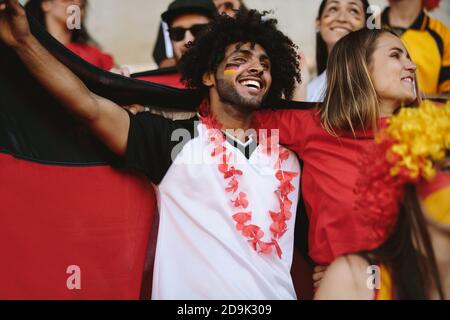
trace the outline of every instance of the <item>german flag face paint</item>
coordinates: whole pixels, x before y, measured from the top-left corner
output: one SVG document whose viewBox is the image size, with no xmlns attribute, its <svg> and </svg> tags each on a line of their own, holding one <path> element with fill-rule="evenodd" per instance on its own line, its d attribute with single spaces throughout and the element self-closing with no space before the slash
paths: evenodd
<svg viewBox="0 0 450 320">
<path fill-rule="evenodd" d="M 430 182 L 425 182 L 420 184 L 418 190 L 426 216 L 439 225 L 444 227 L 446 229 L 450 230 L 450 172 L 438 171 L 436 177 Z"/>
<path fill-rule="evenodd" d="M 236 74 L 238 69 L 239 69 L 240 65 L 238 64 L 229 63 L 228 65 L 227 63 L 224 69 L 224 75 L 227 76 L 232 76 Z"/>
</svg>

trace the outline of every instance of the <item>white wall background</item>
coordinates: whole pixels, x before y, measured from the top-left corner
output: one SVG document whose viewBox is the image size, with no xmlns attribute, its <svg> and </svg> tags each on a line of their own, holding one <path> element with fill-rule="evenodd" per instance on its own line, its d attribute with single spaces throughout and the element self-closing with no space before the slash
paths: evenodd
<svg viewBox="0 0 450 320">
<path fill-rule="evenodd" d="M 153 64 L 152 53 L 160 20 L 160 14 L 165 11 L 171 0 L 89 0 L 89 8 L 87 26 L 91 34 L 100 44 L 104 50 L 114 55 L 118 64 L 147 65 Z M 244 0 L 248 7 L 263 10 L 275 10 L 275 16 L 279 21 L 280 28 L 296 42 L 309 58 L 313 58 L 315 53 L 315 27 L 314 23 L 321 0 Z M 450 0 L 442 0 L 440 8 L 432 14 L 450 26 Z M 387 0 L 370 0 L 371 4 L 378 5 L 382 8 L 387 4 Z"/>
</svg>

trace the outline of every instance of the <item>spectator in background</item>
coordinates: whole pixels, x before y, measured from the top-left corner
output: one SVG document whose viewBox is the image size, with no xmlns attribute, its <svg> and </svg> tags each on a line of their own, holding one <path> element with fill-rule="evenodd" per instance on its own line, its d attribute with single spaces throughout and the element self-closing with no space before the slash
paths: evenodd
<svg viewBox="0 0 450 320">
<path fill-rule="evenodd" d="M 436 8 L 439 4 L 440 0 L 389 0 L 390 6 L 383 11 L 382 16 L 382 26 L 390 28 L 399 35 L 408 49 L 412 59 L 418 65 L 418 76 L 419 86 L 425 95 L 433 95 L 446 93 L 450 93 L 450 29 L 443 23 L 429 16 L 427 12 Z"/>
<path fill-rule="evenodd" d="M 206 30 L 209 22 L 213 19 L 216 12 L 214 4 L 209 0 L 176 0 L 171 3 L 167 11 L 161 15 L 162 19 L 169 25 L 169 36 L 171 40 L 175 60 L 178 63 L 182 56 L 188 49 L 188 45 L 194 41 L 196 37 Z"/>
<path fill-rule="evenodd" d="M 212 21 L 217 13 L 217 11 L 212 0 L 175 0 L 169 6 L 167 10 L 161 15 L 162 19 L 168 26 L 169 35 L 173 52 L 173 59 L 177 64 L 183 54 L 188 50 L 188 45 L 194 41 L 196 37 L 207 29 L 208 23 Z M 169 68 L 163 68 L 133 75 L 133 77 L 143 80 L 180 88 L 185 88 L 180 79 L 180 75 L 177 66 Z"/>
<path fill-rule="evenodd" d="M 178 58 L 175 55 L 173 43 L 173 40 L 171 40 L 169 30 L 170 26 L 167 21 L 163 18 L 159 27 L 157 41 L 154 48 L 153 54 L 153 58 L 160 68 L 172 67 L 176 66 Z M 169 5 L 169 11 L 173 8 L 180 7 L 178 8 L 184 7 L 186 13 L 189 13 L 188 7 L 191 7 L 191 13 L 195 13 L 204 16 L 205 14 L 208 19 L 212 18 L 215 13 L 218 13 L 213 8 L 214 4 L 211 0 L 203 1 L 181 0 L 176 0 Z M 208 11 L 214 11 L 213 15 Z M 208 9 L 205 12 L 204 7 Z"/>
<path fill-rule="evenodd" d="M 42 26 L 55 38 L 73 52 L 85 60 L 94 65 L 105 70 L 111 70 L 114 66 L 114 60 L 112 56 L 101 51 L 96 43 L 89 34 L 84 24 L 84 19 L 86 15 L 86 8 L 88 4 L 88 0 L 29 0 L 25 6 L 27 13 L 37 19 Z M 67 19 L 70 17 L 67 11 L 70 5 L 75 5 L 79 7 L 81 15 L 81 28 L 70 30 L 67 26 Z"/>
<path fill-rule="evenodd" d="M 316 60 L 318 77 L 313 80 L 308 84 L 307 91 L 307 101 L 314 102 L 321 102 L 324 98 L 326 90 L 326 72 L 328 57 L 336 42 L 349 33 L 366 27 L 367 15 L 367 10 L 369 7 L 369 2 L 366 0 L 323 0 L 319 8 L 319 12 L 316 21 L 317 34 L 316 35 Z"/>
<path fill-rule="evenodd" d="M 162 21 L 158 31 L 157 41 L 154 48 L 153 54 L 153 58 L 160 68 L 171 67 L 176 66 L 176 61 L 173 55 L 173 49 L 170 40 L 167 23 Z M 226 14 L 232 16 L 239 10 L 243 10 L 248 11 L 242 0 L 214 0 L 214 4 L 216 7 L 219 14 Z"/>
</svg>

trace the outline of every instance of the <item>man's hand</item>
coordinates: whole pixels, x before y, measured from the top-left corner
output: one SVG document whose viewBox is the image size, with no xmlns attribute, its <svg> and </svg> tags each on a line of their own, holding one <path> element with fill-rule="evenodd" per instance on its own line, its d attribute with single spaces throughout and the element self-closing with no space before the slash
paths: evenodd
<svg viewBox="0 0 450 320">
<path fill-rule="evenodd" d="M 121 75 L 128 78 L 131 76 L 131 72 L 129 68 L 126 66 L 122 66 L 120 67 L 111 69 L 110 72 Z"/>
<path fill-rule="evenodd" d="M 147 107 L 142 106 L 144 105 L 134 104 L 133 105 L 121 106 L 125 109 L 132 113 L 132 114 L 136 115 L 143 112 L 150 112 L 150 109 Z"/>
<path fill-rule="evenodd" d="M 316 266 L 314 269 L 313 273 L 313 277 L 314 287 L 316 290 L 320 285 L 320 283 L 328 267 L 329 266 Z"/>
<path fill-rule="evenodd" d="M 0 4 L 0 40 L 8 46 L 11 47 L 16 47 L 23 43 L 26 43 L 29 38 L 31 38 L 31 34 L 28 22 L 24 8 L 20 4 L 17 0 L 5 0 L 3 4 Z"/>
</svg>

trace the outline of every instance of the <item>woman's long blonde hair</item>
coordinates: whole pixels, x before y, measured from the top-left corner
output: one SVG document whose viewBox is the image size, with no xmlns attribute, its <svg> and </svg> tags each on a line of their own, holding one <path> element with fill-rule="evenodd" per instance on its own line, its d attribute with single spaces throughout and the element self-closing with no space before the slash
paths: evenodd
<svg viewBox="0 0 450 320">
<path fill-rule="evenodd" d="M 322 124 L 329 133 L 335 135 L 343 131 L 350 131 L 354 133 L 358 130 L 364 130 L 369 129 L 376 130 L 380 112 L 379 99 L 370 75 L 370 66 L 377 43 L 381 35 L 386 33 L 395 34 L 388 30 L 373 30 L 363 29 L 351 33 L 336 43 L 329 57 L 327 73 L 327 90 L 323 105 L 320 110 L 320 116 Z M 416 80 L 416 91 L 418 95 L 417 101 L 412 104 L 418 105 L 420 102 L 419 92 Z"/>
</svg>

